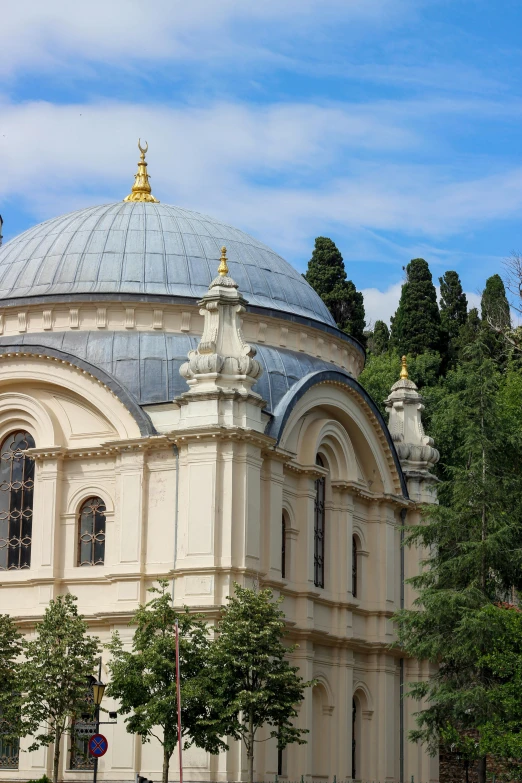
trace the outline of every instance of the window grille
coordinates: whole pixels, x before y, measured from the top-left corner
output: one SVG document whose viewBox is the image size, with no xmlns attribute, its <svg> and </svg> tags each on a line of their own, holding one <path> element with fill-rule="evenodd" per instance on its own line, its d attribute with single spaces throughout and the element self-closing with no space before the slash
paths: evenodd
<svg viewBox="0 0 522 783">
<path fill-rule="evenodd" d="M 17 431 L 8 435 L 3 441 L 0 448 L 0 570 L 22 569 L 30 567 L 31 557 L 34 482 L 34 459 L 26 454 L 26 450 L 35 447 L 34 439 L 27 431 Z"/>
<path fill-rule="evenodd" d="M 18 769 L 19 761 L 19 739 L 15 739 L 7 738 L 6 732 L 8 731 L 9 727 L 0 715 L 0 769 Z"/>
<path fill-rule="evenodd" d="M 106 520 L 106 507 L 104 501 L 98 497 L 90 497 L 81 505 L 79 513 L 78 558 L 78 566 L 86 566 L 103 565 L 105 556 Z"/>
<path fill-rule="evenodd" d="M 352 593 L 353 597 L 357 597 L 358 566 L 358 555 L 357 540 L 354 535 L 352 538 Z"/>
<path fill-rule="evenodd" d="M 281 577 L 286 579 L 286 519 L 283 513 L 282 520 L 282 527 L 281 556 Z"/>
<path fill-rule="evenodd" d="M 71 731 L 70 756 L 69 769 L 74 770 L 94 770 L 94 757 L 89 753 L 88 744 L 90 737 L 97 732 L 97 724 L 94 718 L 94 700 L 92 686 L 90 686 L 88 692 L 86 700 L 88 706 L 92 706 L 92 712 L 81 716 L 81 718 L 72 722 Z"/>
<path fill-rule="evenodd" d="M 325 580 L 325 478 L 322 476 L 315 480 L 314 528 L 314 585 L 318 587 L 324 588 Z M 324 467 L 321 457 L 317 455 L 316 462 L 317 466 Z"/>
</svg>

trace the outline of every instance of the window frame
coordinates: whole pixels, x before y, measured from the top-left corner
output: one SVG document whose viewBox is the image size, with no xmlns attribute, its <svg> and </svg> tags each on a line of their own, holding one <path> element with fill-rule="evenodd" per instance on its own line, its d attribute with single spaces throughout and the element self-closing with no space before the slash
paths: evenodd
<svg viewBox="0 0 522 783">
<path fill-rule="evenodd" d="M 326 527 L 326 512 L 325 508 L 326 498 L 326 480 L 325 476 L 320 476 L 315 480 L 314 517 L 314 586 L 324 589 L 325 585 L 325 549 Z M 325 468 L 324 463 L 320 455 L 316 456 L 316 464 L 320 467 Z"/>
<path fill-rule="evenodd" d="M 0 510 L 0 522 L 5 522 L 5 535 L 0 538 L 3 543 L 0 547 L 0 553 L 5 553 L 5 567 L 3 563 L 3 556 L 0 562 L 0 571 L 23 570 L 30 569 L 31 563 L 33 528 L 35 476 L 36 463 L 33 457 L 26 454 L 27 449 L 35 448 L 36 444 L 33 436 L 28 430 L 16 429 L 6 434 L 0 444 L 0 493 L 6 493 L 2 498 L 2 510 Z M 24 448 L 12 448 L 15 444 L 19 445 L 23 439 L 26 443 Z M 5 468 L 9 461 L 9 470 Z"/>
<path fill-rule="evenodd" d="M 287 519 L 284 510 L 282 514 L 281 529 L 281 579 L 288 579 L 287 556 L 288 551 L 287 542 Z"/>
<path fill-rule="evenodd" d="M 358 579 L 359 575 L 358 564 L 358 557 L 359 549 L 357 537 L 356 535 L 352 535 L 352 594 L 353 598 L 358 598 L 358 585 Z"/>
<path fill-rule="evenodd" d="M 90 495 L 79 504 L 77 514 L 77 543 L 76 566 L 81 568 L 86 567 L 105 566 L 107 522 L 107 505 L 104 499 L 98 495 Z M 91 504 L 92 514 L 92 522 L 91 531 L 82 531 L 82 520 L 84 510 L 89 503 Z M 90 544 L 91 557 L 87 560 L 82 560 L 82 545 Z M 103 529 L 96 532 L 97 514 L 103 518 Z M 101 559 L 96 559 L 96 544 L 102 544 L 102 555 Z M 101 507 L 102 510 L 97 510 Z"/>
</svg>

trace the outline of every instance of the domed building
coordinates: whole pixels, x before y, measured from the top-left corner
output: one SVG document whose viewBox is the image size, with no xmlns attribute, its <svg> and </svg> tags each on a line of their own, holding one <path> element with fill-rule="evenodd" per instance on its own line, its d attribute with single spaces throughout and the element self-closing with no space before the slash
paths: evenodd
<svg viewBox="0 0 522 783">
<path fill-rule="evenodd" d="M 251 236 L 202 214 L 160 203 L 152 197 L 143 150 L 132 192 L 123 202 L 83 209 L 38 225 L 0 247 L 0 430 L 2 474 L 0 528 L 0 613 L 10 613 L 29 635 L 52 597 L 71 591 L 93 631 L 106 643 L 115 629 L 130 641 L 129 619 L 157 578 L 172 579 L 174 604 L 192 606 L 213 621 L 236 581 L 250 586 L 255 581 L 282 595 L 292 640 L 300 646 L 293 656 L 305 679 L 318 679 L 299 710 L 299 725 L 310 730 L 307 743 L 278 752 L 274 740 L 258 744 L 255 779 L 272 779 L 407 780 L 437 781 L 437 761 L 406 740 L 418 706 L 400 698 L 404 683 L 428 676 L 427 664 L 402 658 L 394 644 L 393 612 L 414 600 L 405 579 L 418 572 L 421 552 L 401 549 L 401 524 L 418 522 L 418 504 L 435 501 L 434 478 L 429 472 L 438 455 L 421 427 L 422 400 L 404 368 L 387 401 L 389 424 L 357 380 L 366 357 L 358 341 L 339 331 L 320 297 L 284 259 Z M 136 771 L 158 781 L 163 763 L 159 746 L 128 735 L 122 721 L 105 727 L 110 749 L 99 763 L 99 781 L 132 781 Z M 193 747 L 184 756 L 184 778 L 195 781 L 239 781 L 246 777 L 246 757 L 238 742 L 225 754 L 213 757 Z M 0 773 L 3 780 L 27 780 L 51 772 L 52 750 L 19 753 L 0 748 Z M 90 780 L 89 762 L 68 737 L 63 748 L 61 778 L 66 781 Z M 179 779 L 174 755 L 169 778 Z"/>
</svg>

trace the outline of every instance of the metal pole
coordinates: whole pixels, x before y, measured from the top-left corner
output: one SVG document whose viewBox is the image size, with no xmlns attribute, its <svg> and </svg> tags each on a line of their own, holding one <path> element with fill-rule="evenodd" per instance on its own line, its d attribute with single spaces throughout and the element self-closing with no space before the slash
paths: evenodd
<svg viewBox="0 0 522 783">
<path fill-rule="evenodd" d="M 95 716 L 96 730 L 96 734 L 100 733 L 99 732 L 100 720 L 100 705 L 96 705 Z M 98 765 L 98 758 L 99 757 L 95 756 L 94 760 L 93 783 L 97 783 Z M 98 681 L 101 682 L 102 666 L 102 660 L 101 655 L 99 659 Z"/>
<path fill-rule="evenodd" d="M 183 783 L 182 751 L 181 715 L 180 686 L 179 646 L 179 632 L 178 621 L 176 618 L 175 625 L 175 636 L 176 658 L 176 677 L 177 699 L 177 713 L 178 735 L 179 768 L 179 773 L 180 783 Z"/>
</svg>

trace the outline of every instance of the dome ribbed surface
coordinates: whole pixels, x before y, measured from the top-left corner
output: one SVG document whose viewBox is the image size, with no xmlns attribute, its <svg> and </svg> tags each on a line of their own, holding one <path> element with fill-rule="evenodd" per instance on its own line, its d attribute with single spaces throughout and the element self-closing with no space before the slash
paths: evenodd
<svg viewBox="0 0 522 783">
<path fill-rule="evenodd" d="M 178 371 L 187 358 L 187 353 L 197 347 L 200 338 L 188 335 L 129 332 L 69 332 L 58 333 L 34 333 L 8 337 L 0 337 L 0 346 L 10 346 L 22 351 L 26 346 L 37 346 L 45 352 L 45 347 L 58 350 L 71 357 L 72 361 L 77 358 L 103 370 L 115 379 L 134 396 L 140 405 L 168 402 L 189 389 L 188 385 Z M 327 369 L 340 371 L 338 367 L 315 357 L 285 349 L 261 345 L 256 345 L 257 357 L 261 364 L 264 372 L 253 388 L 267 402 L 268 410 L 273 411 L 281 399 L 296 382 L 311 373 Z"/>
<path fill-rule="evenodd" d="M 42 223 L 14 238 L 0 249 L 0 297 L 4 299 L 77 294 L 141 294 L 200 299 L 217 273 L 221 246 L 226 244 L 230 272 L 246 299 L 253 305 L 309 318 L 335 327 L 335 323 L 321 299 L 298 272 L 278 254 L 246 233 L 199 213 L 164 204 L 120 203 L 87 208 Z"/>
</svg>

